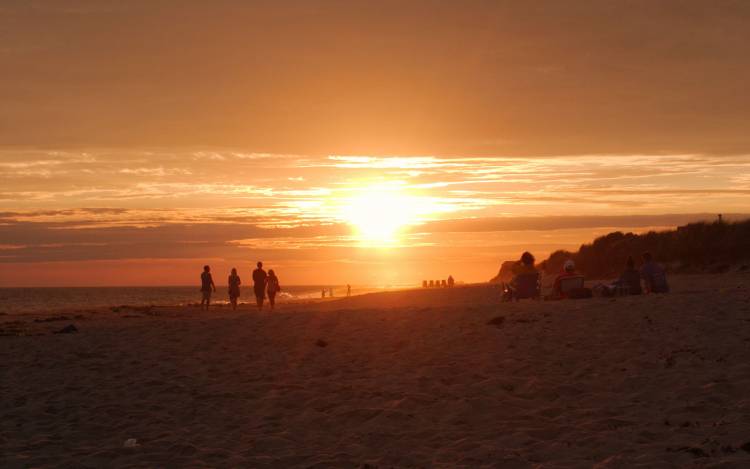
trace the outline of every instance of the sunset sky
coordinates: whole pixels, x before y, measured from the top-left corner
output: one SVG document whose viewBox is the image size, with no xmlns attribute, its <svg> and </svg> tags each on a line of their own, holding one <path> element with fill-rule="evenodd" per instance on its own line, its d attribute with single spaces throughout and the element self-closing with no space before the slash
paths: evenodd
<svg viewBox="0 0 750 469">
<path fill-rule="evenodd" d="M 211 264 L 221 280 L 231 266 L 247 276 L 260 258 L 288 284 L 412 284 L 450 274 L 463 281 L 484 281 L 496 274 L 501 262 L 530 249 L 540 260 L 556 248 L 572 249 L 608 231 L 662 229 L 724 213 L 739 218 L 750 209 L 750 4 L 742 1 L 411 2 L 109 1 L 3 1 L 0 11 L 0 286 L 194 284 L 203 264 Z"/>
</svg>

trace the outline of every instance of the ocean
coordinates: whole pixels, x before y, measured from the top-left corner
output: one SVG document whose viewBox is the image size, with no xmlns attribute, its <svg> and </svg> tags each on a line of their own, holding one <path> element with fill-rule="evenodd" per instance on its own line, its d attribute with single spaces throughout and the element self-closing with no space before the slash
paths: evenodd
<svg viewBox="0 0 750 469">
<path fill-rule="evenodd" d="M 124 305 L 135 306 L 167 306 L 184 305 L 201 302 L 201 293 L 196 286 L 177 286 L 175 287 L 36 287 L 0 288 L 0 313 L 12 314 L 38 312 L 48 312 L 62 310 L 81 310 Z M 346 296 L 346 286 L 306 286 L 286 286 L 277 296 L 277 302 L 294 301 L 321 298 L 321 289 L 326 288 L 326 297 L 329 297 L 328 289 L 333 287 L 334 297 L 339 298 Z M 228 303 L 227 290 L 225 286 L 217 286 L 217 291 L 212 298 L 212 303 Z M 352 286 L 352 295 L 385 290 L 392 287 L 378 287 Z M 242 289 L 240 303 L 254 301 L 252 287 Z"/>
</svg>

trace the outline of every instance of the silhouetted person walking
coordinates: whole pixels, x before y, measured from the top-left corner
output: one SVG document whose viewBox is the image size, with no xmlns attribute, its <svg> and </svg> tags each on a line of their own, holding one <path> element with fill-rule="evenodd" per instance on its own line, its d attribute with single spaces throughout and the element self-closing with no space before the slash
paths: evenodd
<svg viewBox="0 0 750 469">
<path fill-rule="evenodd" d="M 202 293 L 201 308 L 207 310 L 209 308 L 212 291 L 215 292 L 216 288 L 211 275 L 210 270 L 210 266 L 204 265 L 204 270 L 201 275 L 201 291 Z"/>
<path fill-rule="evenodd" d="M 230 300 L 233 310 L 236 310 L 238 297 L 240 296 L 240 290 L 241 280 L 237 273 L 236 268 L 232 268 L 230 276 L 228 278 L 228 292 Z"/>
<path fill-rule="evenodd" d="M 346 296 L 349 297 L 351 296 L 351 287 L 348 283 L 347 286 L 347 291 Z"/>
<path fill-rule="evenodd" d="M 273 269 L 268 270 L 267 285 L 267 292 L 271 310 L 273 310 L 275 306 L 275 296 L 281 289 L 278 278 L 275 273 Z"/>
<path fill-rule="evenodd" d="M 254 291 L 256 299 L 258 310 L 262 310 L 263 304 L 265 298 L 265 294 L 267 278 L 267 274 L 262 268 L 263 265 L 261 261 L 257 262 L 257 268 L 253 272 Z"/>
</svg>

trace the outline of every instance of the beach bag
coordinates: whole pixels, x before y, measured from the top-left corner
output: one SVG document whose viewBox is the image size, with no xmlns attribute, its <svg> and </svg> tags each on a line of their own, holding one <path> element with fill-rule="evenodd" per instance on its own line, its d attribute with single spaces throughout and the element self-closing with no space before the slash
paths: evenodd
<svg viewBox="0 0 750 469">
<path fill-rule="evenodd" d="M 568 298 L 575 299 L 583 299 L 592 297 L 592 290 L 588 288 L 583 287 L 571 289 L 568 293 Z"/>
</svg>

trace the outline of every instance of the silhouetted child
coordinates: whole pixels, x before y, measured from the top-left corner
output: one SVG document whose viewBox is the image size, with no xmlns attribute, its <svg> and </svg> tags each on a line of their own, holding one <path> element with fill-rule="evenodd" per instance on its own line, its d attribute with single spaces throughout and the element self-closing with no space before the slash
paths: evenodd
<svg viewBox="0 0 750 469">
<path fill-rule="evenodd" d="M 237 301 L 240 295 L 240 290 L 241 280 L 237 273 L 236 268 L 232 268 L 231 273 L 228 278 L 228 291 L 230 302 L 234 311 L 237 307 Z"/>
</svg>

